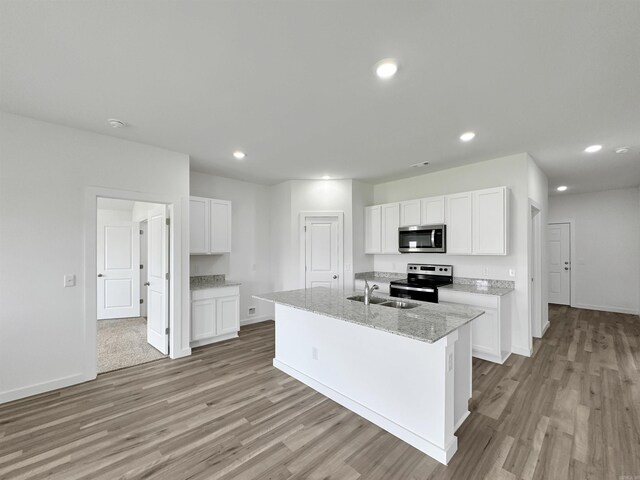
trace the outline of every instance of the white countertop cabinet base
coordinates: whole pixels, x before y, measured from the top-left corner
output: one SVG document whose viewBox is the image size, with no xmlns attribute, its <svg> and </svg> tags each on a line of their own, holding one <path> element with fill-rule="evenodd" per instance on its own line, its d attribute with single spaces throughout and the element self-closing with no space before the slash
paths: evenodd
<svg viewBox="0 0 640 480">
<path fill-rule="evenodd" d="M 500 364 L 504 363 L 511 353 L 511 309 L 512 293 L 500 296 L 461 292 L 444 289 L 439 289 L 439 302 L 453 303 L 469 305 L 480 308 L 485 311 L 483 315 L 472 321 L 471 337 L 472 353 L 474 357 Z"/>
<path fill-rule="evenodd" d="M 191 347 L 201 346 L 237 337 L 240 328 L 239 319 L 239 286 L 225 287 L 198 290 L 192 292 L 191 315 Z"/>
<path fill-rule="evenodd" d="M 279 304 L 275 305 L 276 335 L 276 354 L 273 362 L 274 366 L 342 405 L 442 463 L 447 464 L 457 450 L 457 438 L 454 433 L 468 415 L 468 402 L 471 396 L 471 363 L 470 324 L 466 324 L 434 343 L 429 343 Z"/>
</svg>

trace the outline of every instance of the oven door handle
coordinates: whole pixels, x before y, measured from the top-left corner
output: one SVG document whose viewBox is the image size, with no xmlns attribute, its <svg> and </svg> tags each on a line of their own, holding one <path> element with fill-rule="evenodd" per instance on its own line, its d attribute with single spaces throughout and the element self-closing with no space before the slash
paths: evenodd
<svg viewBox="0 0 640 480">
<path fill-rule="evenodd" d="M 391 285 L 390 289 L 398 289 L 402 290 L 415 291 L 429 293 L 434 293 L 435 291 L 434 289 L 428 288 L 404 287 L 406 286 Z"/>
</svg>

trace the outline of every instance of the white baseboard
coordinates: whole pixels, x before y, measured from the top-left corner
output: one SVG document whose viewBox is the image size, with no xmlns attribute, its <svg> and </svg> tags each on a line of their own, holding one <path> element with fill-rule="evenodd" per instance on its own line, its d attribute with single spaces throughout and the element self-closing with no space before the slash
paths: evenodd
<svg viewBox="0 0 640 480">
<path fill-rule="evenodd" d="M 364 418 L 418 449 L 429 456 L 446 465 L 453 455 L 457 450 L 457 437 L 445 448 L 441 448 L 422 437 L 352 399 L 280 361 L 274 358 L 273 363 L 274 367 L 280 370 Z"/>
<path fill-rule="evenodd" d="M 529 357 L 532 355 L 532 349 L 528 347 L 524 347 L 513 345 L 512 346 L 512 353 L 513 353 L 524 356 Z"/>
<path fill-rule="evenodd" d="M 256 316 L 248 317 L 239 321 L 241 326 L 246 325 L 255 324 L 253 323 L 258 323 L 270 320 L 273 320 L 273 315 L 259 315 L 261 316 Z"/>
<path fill-rule="evenodd" d="M 548 320 L 547 323 L 542 327 L 542 331 L 541 338 L 545 336 L 544 335 L 550 326 L 550 322 Z"/>
<path fill-rule="evenodd" d="M 238 332 L 234 332 L 209 338 L 193 341 L 190 344 L 192 348 L 197 347 L 203 346 L 227 340 L 233 339 L 238 337 Z"/>
<path fill-rule="evenodd" d="M 500 356 L 474 348 L 472 351 L 472 356 L 480 359 L 494 363 L 500 364 L 504 364 L 510 353 L 503 358 Z"/>
<path fill-rule="evenodd" d="M 634 315 L 638 315 L 639 311 L 634 309 L 614 307 L 610 306 L 604 306 L 584 304 L 575 304 L 571 306 L 576 308 L 592 310 L 608 312 L 628 314 Z"/>
<path fill-rule="evenodd" d="M 467 410 L 456 423 L 454 426 L 454 432 L 456 432 L 459 428 L 469 416 L 470 415 L 470 411 Z"/>
<path fill-rule="evenodd" d="M 45 382 L 0 393 L 0 404 L 9 402 L 58 389 L 85 382 L 87 380 L 84 374 L 81 373 Z"/>
</svg>

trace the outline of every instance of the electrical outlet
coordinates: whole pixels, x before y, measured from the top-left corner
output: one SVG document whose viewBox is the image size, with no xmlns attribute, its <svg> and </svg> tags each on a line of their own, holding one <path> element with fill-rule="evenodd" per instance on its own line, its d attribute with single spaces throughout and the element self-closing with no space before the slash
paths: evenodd
<svg viewBox="0 0 640 480">
<path fill-rule="evenodd" d="M 76 277 L 73 273 L 68 275 L 64 275 L 64 287 L 74 287 L 76 284 Z"/>
<path fill-rule="evenodd" d="M 312 347 L 312 359 L 314 360 L 318 360 L 318 349 L 316 347 Z"/>
<path fill-rule="evenodd" d="M 489 275 L 489 267 L 483 267 L 482 272 L 485 277 L 488 277 Z"/>
<path fill-rule="evenodd" d="M 516 275 L 515 269 L 509 269 L 509 276 L 511 277 L 515 277 Z"/>
<path fill-rule="evenodd" d="M 249 307 L 248 310 L 248 315 L 251 316 L 255 315 L 256 313 L 256 307 Z"/>
</svg>

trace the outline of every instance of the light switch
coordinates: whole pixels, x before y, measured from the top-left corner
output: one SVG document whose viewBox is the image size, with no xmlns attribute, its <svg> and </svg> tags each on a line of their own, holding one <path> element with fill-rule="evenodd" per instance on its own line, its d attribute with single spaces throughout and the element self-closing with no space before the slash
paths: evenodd
<svg viewBox="0 0 640 480">
<path fill-rule="evenodd" d="M 64 287 L 74 287 L 76 284 L 76 277 L 74 274 L 64 275 Z"/>
<path fill-rule="evenodd" d="M 511 277 L 515 277 L 515 270 L 513 269 L 509 269 L 509 276 Z"/>
</svg>

